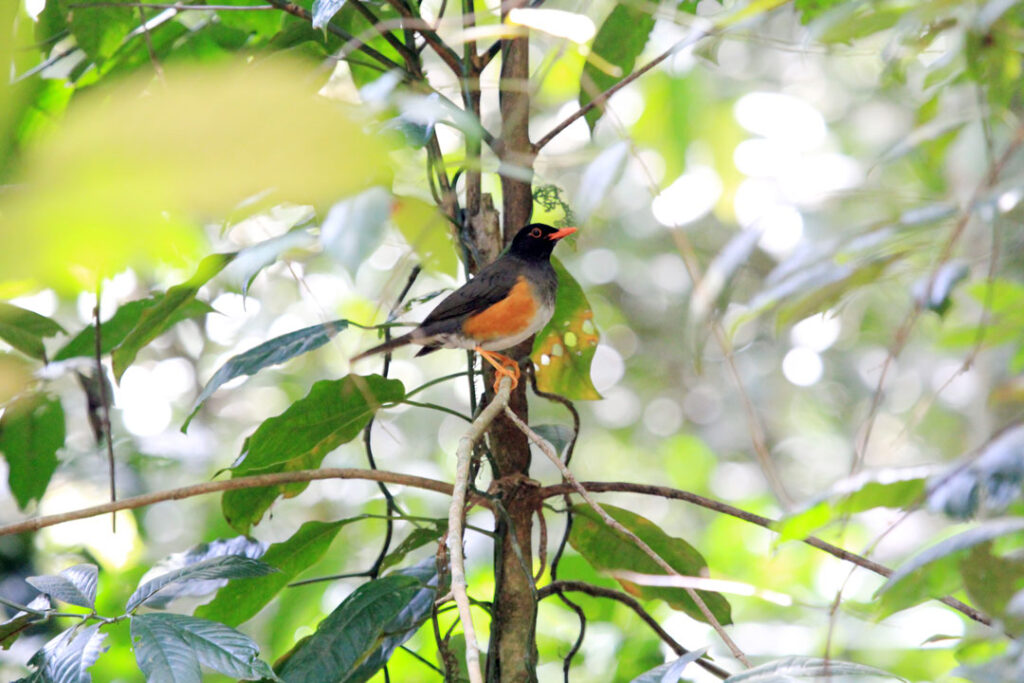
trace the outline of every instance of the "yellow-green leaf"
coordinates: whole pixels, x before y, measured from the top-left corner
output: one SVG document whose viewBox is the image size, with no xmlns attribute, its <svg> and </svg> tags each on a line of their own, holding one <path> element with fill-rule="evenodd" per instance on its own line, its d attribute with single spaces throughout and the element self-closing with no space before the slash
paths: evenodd
<svg viewBox="0 0 1024 683">
<path fill-rule="evenodd" d="M 454 277 L 457 273 L 458 263 L 447 220 L 436 206 L 422 200 L 411 197 L 397 197 L 391 218 L 403 236 L 419 257 L 426 270 L 446 274 Z"/>
</svg>

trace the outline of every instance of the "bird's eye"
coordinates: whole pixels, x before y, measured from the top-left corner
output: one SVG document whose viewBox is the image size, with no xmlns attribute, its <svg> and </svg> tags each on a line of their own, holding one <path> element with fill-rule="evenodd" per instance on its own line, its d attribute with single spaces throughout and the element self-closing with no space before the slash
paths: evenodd
<svg viewBox="0 0 1024 683">
<path fill-rule="evenodd" d="M 542 232 L 540 228 L 533 228 L 530 233 L 530 236 L 534 238 L 539 238 L 542 236 Z"/>
</svg>

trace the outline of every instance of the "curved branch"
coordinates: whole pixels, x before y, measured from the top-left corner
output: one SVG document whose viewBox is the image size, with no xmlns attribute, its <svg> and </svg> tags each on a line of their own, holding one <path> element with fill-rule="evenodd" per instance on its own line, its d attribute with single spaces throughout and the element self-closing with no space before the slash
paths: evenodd
<svg viewBox="0 0 1024 683">
<path fill-rule="evenodd" d="M 681 500 L 719 513 L 726 514 L 773 531 L 776 521 L 691 492 L 661 486 L 637 484 L 626 482 L 580 482 L 581 486 L 591 493 L 612 492 L 625 492 L 656 496 L 669 499 Z M 801 540 L 806 544 L 828 553 L 839 559 L 850 562 L 887 578 L 893 573 L 892 569 L 815 537 L 811 536 Z M 992 619 L 982 612 L 952 597 L 946 596 L 937 599 L 975 621 L 992 627 Z M 578 492 L 572 484 L 564 483 L 541 488 L 539 495 L 543 498 Z"/>
<path fill-rule="evenodd" d="M 438 480 L 388 471 L 353 468 L 324 468 L 316 470 L 302 470 L 270 474 L 256 475 L 227 480 L 215 481 L 146 494 L 67 512 L 33 518 L 0 527 L 0 537 L 29 532 L 67 522 L 96 516 L 125 509 L 134 509 L 162 502 L 224 491 L 264 487 L 326 479 L 358 479 L 407 486 L 451 496 L 453 492 L 452 485 Z M 491 503 L 483 498 L 473 497 L 473 503 L 490 509 Z"/>
</svg>

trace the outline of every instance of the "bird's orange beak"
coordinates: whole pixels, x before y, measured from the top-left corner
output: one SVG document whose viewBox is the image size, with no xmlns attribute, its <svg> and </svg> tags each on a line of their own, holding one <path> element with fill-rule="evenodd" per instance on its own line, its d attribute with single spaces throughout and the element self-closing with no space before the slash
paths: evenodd
<svg viewBox="0 0 1024 683">
<path fill-rule="evenodd" d="M 576 227 L 565 227 L 549 235 L 549 240 L 558 240 L 576 232 L 579 229 Z"/>
</svg>

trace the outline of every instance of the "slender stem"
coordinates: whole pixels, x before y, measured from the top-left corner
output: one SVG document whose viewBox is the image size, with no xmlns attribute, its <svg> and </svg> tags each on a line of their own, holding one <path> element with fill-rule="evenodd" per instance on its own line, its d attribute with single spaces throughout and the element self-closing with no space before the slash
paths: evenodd
<svg viewBox="0 0 1024 683">
<path fill-rule="evenodd" d="M 111 503 L 116 502 L 116 466 L 112 438 L 112 431 L 110 417 L 110 401 L 104 368 L 102 362 L 102 334 L 101 311 L 101 286 L 97 282 L 96 297 L 96 303 L 94 309 L 95 328 L 94 343 L 94 356 L 100 400 L 101 427 L 106 446 L 110 499 Z M 112 532 L 116 534 L 116 513 L 111 516 Z"/>
</svg>

